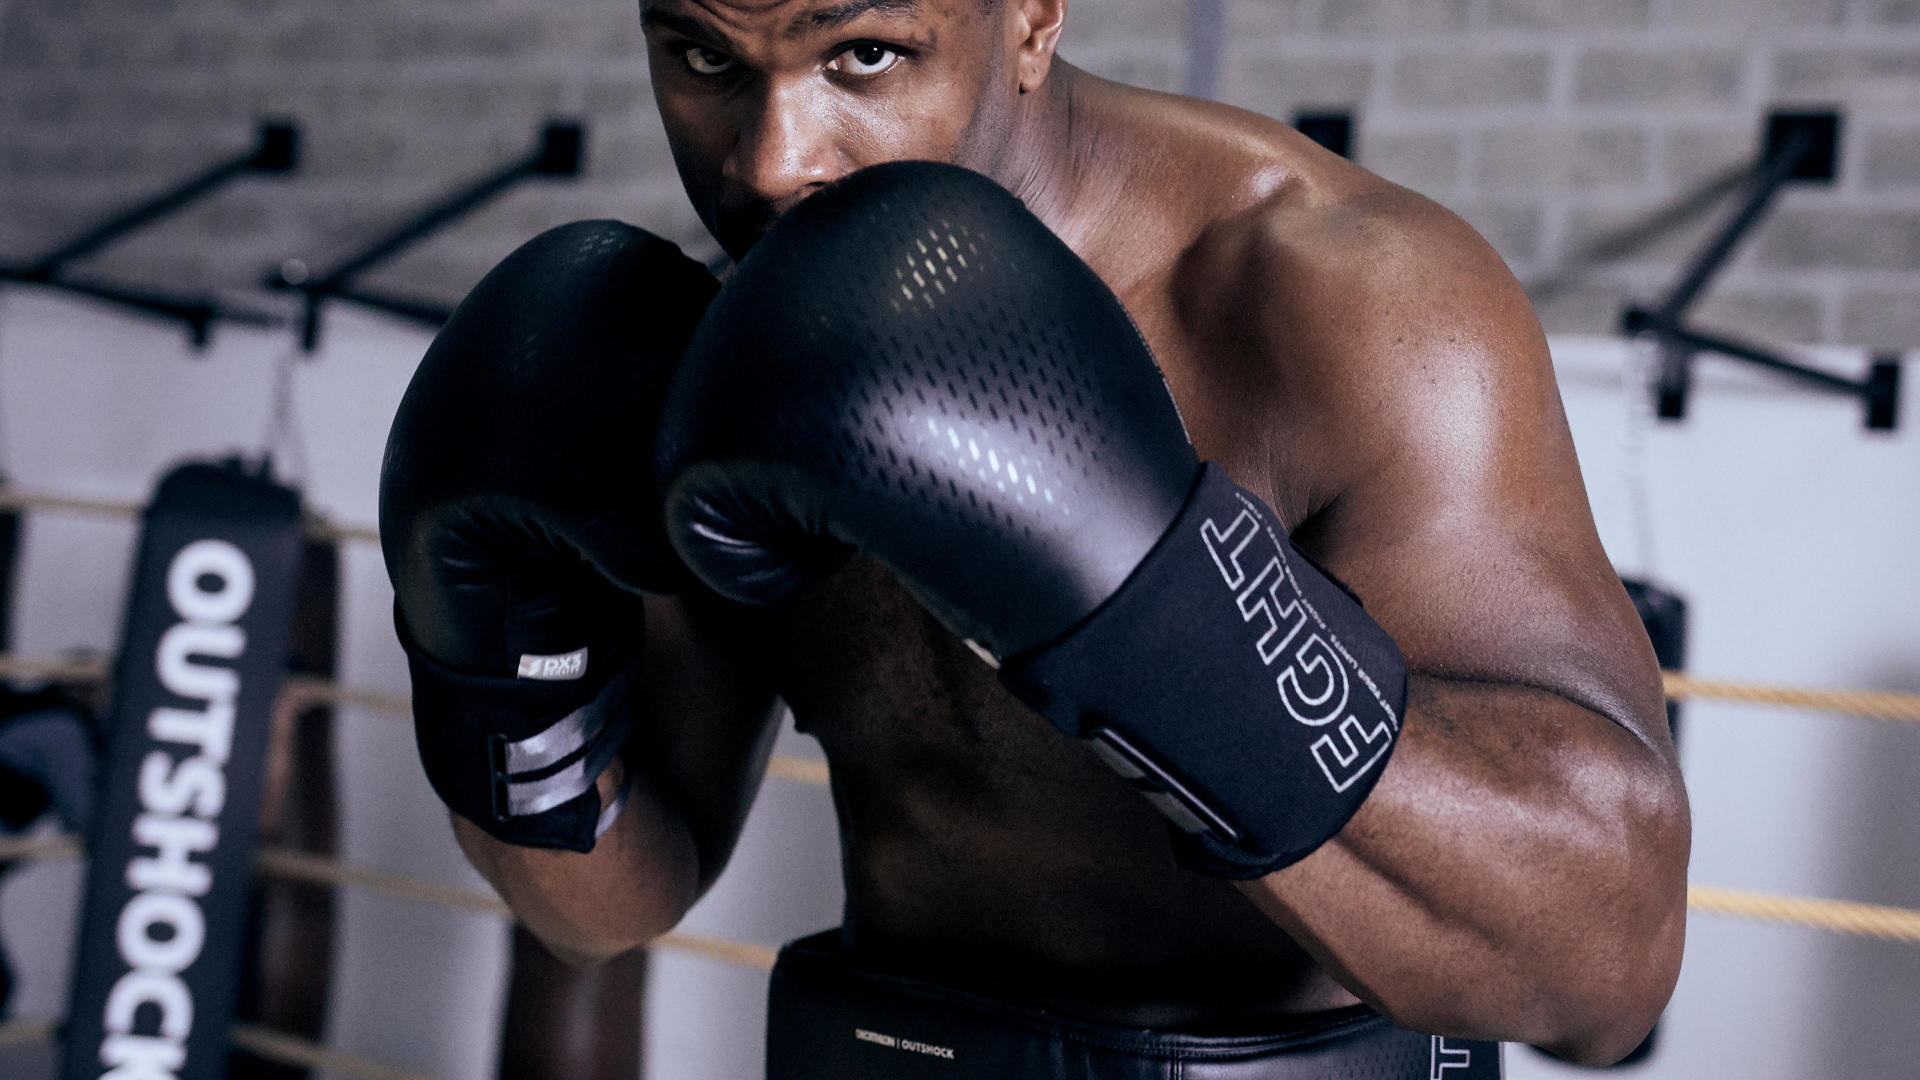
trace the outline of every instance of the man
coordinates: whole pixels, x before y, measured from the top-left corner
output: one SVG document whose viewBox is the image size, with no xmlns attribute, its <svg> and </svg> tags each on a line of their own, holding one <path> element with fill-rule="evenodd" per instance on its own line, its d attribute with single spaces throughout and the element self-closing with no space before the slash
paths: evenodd
<svg viewBox="0 0 1920 1080">
<path fill-rule="evenodd" d="M 740 259 L 797 205 L 864 168 L 901 159 L 952 162 L 1010 191 L 1117 296 L 1157 361 L 1199 459 L 1216 462 L 1308 558 L 1365 602 L 1333 618 L 1352 637 L 1384 629 L 1405 659 L 1396 747 L 1301 856 L 1244 863 L 1266 873 L 1197 872 L 1169 847 L 1167 825 L 1136 790 L 1004 687 L 887 553 L 875 551 L 763 608 L 736 607 L 699 588 L 646 598 L 632 735 L 597 780 L 598 838 L 522 847 L 455 816 L 461 846 L 533 930 L 560 953 L 588 960 L 642 945 L 671 928 L 722 869 L 765 766 L 774 694 L 827 752 L 842 829 L 848 922 L 825 962 L 899 976 L 933 1002 L 1010 1016 L 1009 1041 L 1058 1020 L 1049 1047 L 1145 1032 L 1329 1032 L 1301 1019 L 1383 1014 L 1403 1030 L 1532 1043 L 1579 1062 L 1612 1062 L 1637 1045 L 1671 994 L 1682 949 L 1689 822 L 1651 649 L 1595 535 L 1540 329 L 1510 273 L 1474 232 L 1442 209 L 1336 158 L 1280 124 L 1230 108 L 1115 85 L 1055 58 L 1067 0 L 641 0 L 656 96 L 689 198 L 729 254 Z M 414 600 L 401 559 L 401 625 L 430 654 L 446 605 Z M 1239 1076 L 1348 1075 L 1371 1058 L 1288 1073 L 1285 1042 Z M 797 979 L 785 1002 L 776 977 L 775 1032 L 832 985 Z M 884 992 L 832 1020 L 877 1041 L 939 1042 L 860 1024 L 858 1009 L 885 1009 Z M 613 543 L 577 544 L 599 572 L 632 585 Z M 676 355 L 692 329 L 678 327 L 657 348 Z M 622 521 L 635 534 L 653 527 L 643 506 Z M 413 466 L 390 451 L 389 486 Z M 388 493 L 383 522 L 413 503 Z M 711 293 L 685 286 L 695 312 Z"/>
</svg>

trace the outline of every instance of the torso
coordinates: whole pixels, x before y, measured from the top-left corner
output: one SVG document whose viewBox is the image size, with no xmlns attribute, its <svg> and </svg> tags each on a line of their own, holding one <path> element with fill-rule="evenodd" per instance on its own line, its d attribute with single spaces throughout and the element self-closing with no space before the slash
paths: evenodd
<svg viewBox="0 0 1920 1080">
<path fill-rule="evenodd" d="M 1097 1019 L 1139 1024 L 1198 1025 L 1339 1007 L 1355 1001 L 1231 883 L 1184 871 L 1171 858 L 1164 820 L 1101 764 L 1000 688 L 993 671 L 927 613 L 877 563 L 857 559 L 836 575 L 768 612 L 779 689 L 802 731 L 818 738 L 830 762 L 842 840 L 851 946 L 908 958 L 959 981 Z M 1064 234 L 1122 298 L 1157 355 L 1202 458 L 1219 461 L 1243 483 L 1262 491 L 1292 528 L 1312 513 L 1311 483 L 1276 484 L 1270 462 L 1284 453 L 1290 425 L 1263 368 L 1236 348 L 1231 324 L 1211 308 L 1239 301 L 1218 296 L 1207 265 L 1234 246 L 1233 232 L 1272 223 L 1268 205 L 1311 199 L 1315 172 L 1331 167 L 1294 132 L 1247 114 L 1100 84 L 1099 95 L 1126 96 L 1130 145 L 1161 174 L 1128 189 L 1148 193 L 1113 216 L 1127 231 L 1092 223 L 1084 236 Z"/>
</svg>

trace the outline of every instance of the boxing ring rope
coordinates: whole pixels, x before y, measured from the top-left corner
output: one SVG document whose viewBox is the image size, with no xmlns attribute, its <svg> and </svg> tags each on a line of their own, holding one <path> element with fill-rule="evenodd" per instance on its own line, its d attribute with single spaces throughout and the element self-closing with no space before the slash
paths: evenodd
<svg viewBox="0 0 1920 1080">
<path fill-rule="evenodd" d="M 1920 910 L 1693 884 L 1689 886 L 1689 907 L 1694 911 L 1904 942 L 1920 944 Z M 512 918 L 511 910 L 493 892 L 427 881 L 348 864 L 335 858 L 276 847 L 261 847 L 256 857 L 257 872 L 264 876 L 338 887 L 356 888 L 370 893 L 470 912 Z M 777 951 L 770 947 L 690 935 L 671 934 L 654 941 L 656 946 L 764 970 L 771 970 Z M 72 834 L 51 833 L 22 837 L 0 837 L 0 863 L 61 860 L 84 857 L 82 838 Z"/>
<path fill-rule="evenodd" d="M 288 676 L 284 681 L 279 708 L 297 713 L 313 706 L 334 705 L 407 720 L 411 717 L 410 698 L 404 693 L 347 687 L 326 680 L 304 676 Z M 42 680 L 76 685 L 102 683 L 108 676 L 112 662 L 100 657 L 52 658 L 0 654 L 0 680 Z M 829 780 L 826 764 L 817 760 L 778 756 L 769 760 L 768 776 L 823 787 Z M 0 851 L 5 849 L 5 842 L 0 840 Z"/>
<path fill-rule="evenodd" d="M 48 1042 L 57 1038 L 60 1026 L 57 1022 L 44 1020 L 13 1020 L 0 1023 L 0 1049 Z"/>
<path fill-rule="evenodd" d="M 1667 698 L 1723 700 L 1849 714 L 1901 723 L 1920 723 L 1920 695 L 1895 693 L 1779 687 L 1700 679 L 1683 672 L 1663 672 Z M 124 519 L 138 519 L 145 505 L 134 501 L 62 494 L 0 485 L 0 510 L 31 510 L 60 511 Z M 314 703 L 329 703 L 406 716 L 409 706 L 404 695 L 347 688 L 316 679 L 290 678 L 286 684 L 288 691 L 310 694 Z M 42 678 L 80 682 L 104 679 L 108 662 L 94 659 L 34 659 L 0 655 L 0 678 Z M 309 516 L 307 530 L 309 537 L 354 542 L 379 543 L 378 527 L 334 523 L 320 516 Z"/>
<path fill-rule="evenodd" d="M 1920 944 L 1920 911 L 1694 885 L 1689 889 L 1689 907 L 1701 912 Z M 1806 689 L 1699 679 L 1681 672 L 1664 672 L 1667 694 L 1672 699 L 1709 699 L 1856 715 L 1900 723 L 1920 723 L 1920 694 Z M 263 849 L 258 860 L 261 873 L 330 885 L 360 887 L 377 893 L 487 914 L 509 915 L 505 905 L 493 895 L 349 866 L 332 859 L 289 850 Z M 313 677 L 293 676 L 284 681 L 282 707 L 297 711 L 325 703 L 402 719 L 411 718 L 407 694 L 350 687 Z M 37 658 L 0 654 L 0 678 L 51 679 L 82 683 L 104 681 L 111 663 L 104 658 Z M 81 854 L 79 837 L 54 834 L 0 839 L 0 862 L 76 857 Z M 765 969 L 772 968 L 773 949 L 671 935 L 658 941 L 663 946 Z M 769 777 L 818 787 L 830 782 L 829 768 L 824 761 L 775 755 L 768 764 Z"/>
<path fill-rule="evenodd" d="M 1788 687 L 1703 679 L 1678 671 L 1662 672 L 1666 695 L 1671 700 L 1716 700 L 1851 715 L 1896 723 L 1920 723 L 1920 694 Z M 299 706 L 334 704 L 410 719 L 410 700 L 406 694 L 355 689 L 309 677 L 290 677 L 284 683 L 286 695 L 300 695 Z M 0 677 L 5 677 L 14 658 L 0 654 Z"/>
<path fill-rule="evenodd" d="M 1920 911 L 1889 906 L 1791 896 L 1689 884 L 1689 906 L 1691 910 L 1753 920 L 1811 927 L 1829 931 L 1920 944 Z"/>
<path fill-rule="evenodd" d="M 1662 673 L 1667 697 L 1672 700 L 1692 699 L 1729 701 L 1853 715 L 1897 723 L 1920 723 L 1920 695 L 1903 693 L 1797 688 L 1700 679 L 1682 672 L 1668 671 Z"/>
<path fill-rule="evenodd" d="M 1715 700 L 1857 716 L 1895 723 L 1920 724 L 1920 694 L 1792 687 L 1703 679 L 1681 671 L 1662 672 L 1666 696 L 1671 700 Z M 329 704 L 410 719 L 410 699 L 406 693 L 350 687 L 309 676 L 288 676 L 283 683 L 284 706 L 300 708 Z M 112 662 L 103 656 L 32 657 L 0 653 L 0 679 L 43 680 L 79 684 L 99 683 L 106 678 Z M 788 773 L 777 758 L 772 773 L 798 779 L 825 775 L 812 768 L 813 762 L 800 762 L 807 767 Z"/>
<path fill-rule="evenodd" d="M 232 1045 L 273 1063 L 328 1072 L 354 1080 L 432 1080 L 424 1075 L 405 1071 L 322 1046 L 306 1039 L 252 1024 L 236 1024 L 228 1031 Z"/>
<path fill-rule="evenodd" d="M 255 863 L 261 875 L 337 887 L 355 887 L 371 893 L 449 907 L 470 912 L 512 918 L 511 909 L 492 892 L 424 881 L 386 872 L 348 865 L 334 858 L 279 848 L 261 848 Z M 770 971 L 778 954 L 775 948 L 692 935 L 670 934 L 655 940 L 652 947 L 661 947 Z"/>
<path fill-rule="evenodd" d="M 1688 902 L 1692 911 L 1911 943 L 1920 943 L 1920 910 L 1690 884 Z M 480 914 L 512 919 L 511 909 L 492 892 L 417 879 L 345 863 L 337 859 L 284 848 L 264 847 L 256 855 L 256 871 L 263 876 L 343 888 Z M 1678 673 L 1667 673 L 1670 696 L 1712 698 L 1837 711 L 1848 705 L 1866 708 L 1866 715 L 1901 720 L 1920 718 L 1920 695 L 1799 690 L 1696 680 Z M 257 1025 L 236 1025 L 229 1035 L 234 1046 L 269 1061 L 304 1068 L 326 1070 L 350 1080 L 429 1080 L 422 1077 Z M 410 713 L 405 695 L 350 688 L 305 677 L 287 680 L 283 708 L 338 703 L 403 718 Z M 649 946 L 685 952 L 762 971 L 772 970 L 778 952 L 771 946 L 671 933 Z M 22 837 L 0 837 L 0 863 L 84 857 L 82 837 L 70 834 L 41 834 Z M 0 655 L 0 677 L 19 677 L 19 673 L 61 673 L 85 681 L 105 678 L 105 660 L 34 659 Z M 60 1030 L 56 1022 L 28 1020 L 0 1024 L 0 1047 L 56 1040 Z M 829 780 L 826 762 L 778 757 L 770 763 L 769 774 L 794 782 L 823 785 Z"/>
<path fill-rule="evenodd" d="M 306 1039 L 252 1024 L 235 1024 L 228 1033 L 232 1045 L 266 1061 L 301 1068 L 323 1071 L 352 1080 L 433 1080 L 423 1074 L 413 1073 L 325 1047 Z M 61 1036 L 61 1024 L 44 1020 L 21 1020 L 0 1023 L 0 1049 L 53 1042 Z"/>
<path fill-rule="evenodd" d="M 1910 943 L 1920 944 L 1920 910 L 1689 884 L 1688 900 L 1691 911 Z M 288 848 L 262 847 L 256 855 L 256 872 L 263 876 L 365 892 L 489 916 L 513 918 L 508 907 L 494 892 L 410 878 Z M 1920 724 L 1920 694 L 1801 688 L 1704 679 L 1683 672 L 1665 671 L 1662 678 L 1668 699 L 1716 700 L 1851 715 L 1898 723 Z M 428 1078 L 337 1051 L 283 1032 L 245 1023 L 231 1029 L 232 1045 L 266 1060 L 297 1067 L 325 1070 L 352 1080 L 424 1080 Z M 353 687 L 309 676 L 286 677 L 279 707 L 297 714 L 315 706 L 334 705 L 401 719 L 411 718 L 408 694 Z M 74 684 L 101 684 L 109 678 L 112 660 L 103 656 L 31 657 L 0 653 L 0 680 L 41 680 Z M 140 503 L 0 488 L 0 510 L 47 510 L 126 519 L 137 518 L 144 508 Z M 770 946 L 672 933 L 650 945 L 765 971 L 772 969 L 778 952 Z M 0 838 L 0 864 L 84 858 L 83 839 L 73 834 L 45 833 Z M 791 782 L 824 787 L 831 779 L 825 761 L 779 756 L 769 761 L 768 776 Z M 17 1020 L 0 1024 L 0 1048 L 57 1039 L 61 1025 L 49 1020 Z M 317 539 L 378 543 L 378 530 L 363 526 L 341 526 L 310 516 L 306 533 Z"/>
<path fill-rule="evenodd" d="M 356 888 L 370 893 L 485 915 L 512 918 L 511 909 L 492 892 L 427 881 L 343 863 L 339 860 L 284 848 L 264 847 L 256 854 L 256 870 L 261 876 L 341 888 Z M 239 1024 L 229 1032 L 233 1045 L 264 1059 L 297 1067 L 325 1070 L 352 1080 L 425 1080 L 429 1079 L 325 1047 L 309 1040 L 257 1025 Z M 665 948 L 764 971 L 772 970 L 778 951 L 772 947 L 685 934 L 669 934 L 652 942 L 648 948 Z M 84 856 L 83 838 L 73 834 L 43 834 L 23 837 L 0 837 L 0 863 L 79 858 Z M 0 1023 L 0 1048 L 51 1041 L 59 1036 L 59 1025 L 51 1021 L 28 1020 Z"/>
<path fill-rule="evenodd" d="M 138 520 L 146 505 L 136 501 L 45 492 L 0 485 L 0 511 L 26 511 L 37 510 L 68 513 L 126 520 Z M 306 528 L 307 535 L 312 539 L 379 543 L 378 529 L 372 526 L 335 524 L 322 517 L 309 515 Z"/>
</svg>

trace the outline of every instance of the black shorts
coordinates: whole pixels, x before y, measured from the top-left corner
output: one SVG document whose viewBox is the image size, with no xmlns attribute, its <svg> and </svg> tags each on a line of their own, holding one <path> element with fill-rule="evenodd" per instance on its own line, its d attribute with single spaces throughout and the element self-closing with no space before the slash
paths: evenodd
<svg viewBox="0 0 1920 1080">
<path fill-rule="evenodd" d="M 1383 1016 L 1363 1006 L 1290 1018 L 1269 1033 L 1202 1035 L 1074 1020 L 900 974 L 860 968 L 842 956 L 837 929 L 797 941 L 783 949 L 771 981 L 767 1046 L 767 1080 L 917 1080 L 923 1078 L 1017 1080 L 1490 1080 L 1502 1076 L 1499 1044 L 1418 1034 L 1395 1027 Z"/>
</svg>

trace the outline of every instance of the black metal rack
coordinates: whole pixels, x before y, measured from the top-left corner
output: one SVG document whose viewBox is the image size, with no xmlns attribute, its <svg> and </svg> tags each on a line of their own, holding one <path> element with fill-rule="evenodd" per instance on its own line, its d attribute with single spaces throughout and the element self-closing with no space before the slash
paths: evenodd
<svg viewBox="0 0 1920 1080">
<path fill-rule="evenodd" d="M 445 305 L 355 285 L 355 279 L 528 178 L 574 177 L 580 172 L 584 133 L 578 122 L 550 122 L 542 129 L 537 146 L 528 154 L 486 176 L 439 199 L 362 249 L 320 274 L 309 274 L 289 263 L 269 273 L 264 283 L 270 289 L 296 291 L 304 295 L 304 315 L 301 322 L 301 347 L 310 353 L 317 347 L 322 307 L 330 300 L 346 300 L 438 328 L 452 313 Z"/>
<path fill-rule="evenodd" d="M 1860 398 L 1868 429 L 1891 430 L 1897 426 L 1902 365 L 1896 356 L 1876 357 L 1865 376 L 1855 381 L 1801 364 L 1761 345 L 1720 334 L 1704 332 L 1687 325 L 1687 313 L 1770 209 L 1786 185 L 1797 182 L 1832 182 L 1841 134 L 1839 116 L 1831 113 L 1776 113 L 1768 119 L 1765 148 L 1751 175 L 1746 200 L 1721 231 L 1704 246 L 1673 289 L 1657 307 L 1629 306 L 1622 315 L 1622 331 L 1632 337 L 1655 339 L 1661 348 L 1661 367 L 1656 391 L 1658 416 L 1669 421 L 1684 418 L 1690 397 L 1693 361 L 1701 354 L 1712 354 L 1750 363 L 1816 390 Z"/>
<path fill-rule="evenodd" d="M 184 325 L 195 348 L 205 348 L 217 320 L 257 326 L 278 326 L 285 321 L 278 316 L 202 295 L 186 295 L 71 277 L 66 273 L 69 265 L 152 223 L 177 212 L 241 177 L 258 174 L 286 174 L 296 169 L 300 139 L 296 125 L 281 119 L 261 122 L 254 147 L 111 216 L 27 263 L 0 267 L 0 280 L 24 283 L 76 294 Z"/>
</svg>

